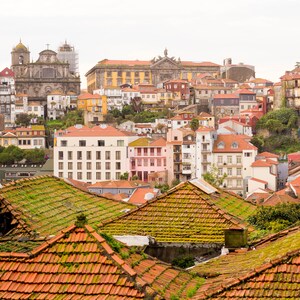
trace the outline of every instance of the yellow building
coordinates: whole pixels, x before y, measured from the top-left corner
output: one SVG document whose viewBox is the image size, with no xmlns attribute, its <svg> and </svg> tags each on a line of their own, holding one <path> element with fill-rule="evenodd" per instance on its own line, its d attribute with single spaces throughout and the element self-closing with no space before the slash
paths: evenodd
<svg viewBox="0 0 300 300">
<path fill-rule="evenodd" d="M 84 111 L 91 112 L 96 112 L 101 113 L 104 115 L 108 114 L 107 113 L 107 97 L 96 94 L 85 93 L 78 96 L 77 104 L 77 108 Z"/>
<path fill-rule="evenodd" d="M 105 59 L 100 61 L 91 69 L 86 73 L 87 81 L 87 88 L 90 93 L 94 90 L 108 86 L 120 86 L 123 84 L 135 85 L 141 83 L 147 83 L 156 85 L 167 80 L 180 78 L 190 80 L 200 74 L 205 73 L 209 73 L 216 78 L 220 73 L 220 65 L 210 62 L 201 62 L 181 61 L 179 57 L 178 59 L 168 57 L 168 53 L 165 49 L 164 57 L 158 56 L 149 61 L 131 60 L 111 60 Z"/>
</svg>

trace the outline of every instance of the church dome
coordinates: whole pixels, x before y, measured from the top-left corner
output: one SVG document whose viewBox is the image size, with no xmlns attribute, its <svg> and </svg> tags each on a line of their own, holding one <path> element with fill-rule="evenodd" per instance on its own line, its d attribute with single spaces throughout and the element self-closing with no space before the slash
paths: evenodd
<svg viewBox="0 0 300 300">
<path fill-rule="evenodd" d="M 28 51 L 27 47 L 23 44 L 22 44 L 21 40 L 18 45 L 15 45 L 17 46 L 13 49 L 16 51 Z"/>
</svg>

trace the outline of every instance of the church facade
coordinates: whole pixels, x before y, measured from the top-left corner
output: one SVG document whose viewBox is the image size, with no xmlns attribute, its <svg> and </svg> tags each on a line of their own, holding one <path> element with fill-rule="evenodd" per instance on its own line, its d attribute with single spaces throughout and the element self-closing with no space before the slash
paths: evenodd
<svg viewBox="0 0 300 300">
<path fill-rule="evenodd" d="M 39 53 L 39 57 L 36 62 L 30 61 L 30 51 L 21 42 L 15 47 L 14 47 L 11 53 L 11 68 L 15 75 L 15 83 L 16 93 L 28 95 L 28 101 L 38 101 L 42 104 L 46 104 L 47 95 L 54 91 L 59 91 L 64 94 L 73 94 L 80 95 L 80 77 L 70 72 L 69 66 L 68 62 L 59 60 L 55 51 L 47 49 Z"/>
<path fill-rule="evenodd" d="M 209 73 L 215 77 L 219 76 L 220 72 L 220 65 L 210 62 L 199 62 L 183 61 L 179 58 L 169 57 L 167 49 L 165 49 L 163 57 L 159 56 L 148 61 L 132 60 L 111 60 L 105 59 L 100 61 L 91 69 L 86 73 L 88 90 L 91 94 L 93 90 L 109 86 L 120 86 L 123 84 L 127 84 L 134 85 L 142 83 L 147 83 L 156 85 L 165 81 L 173 79 L 183 79 L 190 80 L 200 74 Z"/>
</svg>

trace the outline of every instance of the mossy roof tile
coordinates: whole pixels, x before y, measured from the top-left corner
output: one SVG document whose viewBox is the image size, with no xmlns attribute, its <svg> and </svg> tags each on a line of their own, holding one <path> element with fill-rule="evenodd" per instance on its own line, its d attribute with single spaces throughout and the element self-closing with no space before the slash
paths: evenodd
<svg viewBox="0 0 300 300">
<path fill-rule="evenodd" d="M 211 198 L 211 196 L 202 191 L 196 186 L 189 182 L 186 182 L 179 185 L 165 194 L 153 200 L 148 201 L 147 203 L 123 216 L 110 221 L 105 222 L 101 230 L 112 235 L 149 235 L 155 238 L 159 242 L 166 242 L 187 243 L 191 242 L 198 243 L 215 243 L 224 244 L 224 230 L 233 227 L 245 228 L 240 219 L 236 218 L 220 209 Z"/>
</svg>

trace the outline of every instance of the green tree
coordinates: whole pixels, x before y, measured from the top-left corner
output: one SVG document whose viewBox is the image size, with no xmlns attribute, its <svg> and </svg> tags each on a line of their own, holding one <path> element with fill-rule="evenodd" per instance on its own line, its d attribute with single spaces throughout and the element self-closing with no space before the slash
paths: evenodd
<svg viewBox="0 0 300 300">
<path fill-rule="evenodd" d="M 121 174 L 120 179 L 123 180 L 128 180 L 129 176 L 129 173 L 127 172 L 123 173 L 125 174 Z"/>
<path fill-rule="evenodd" d="M 16 120 L 15 121 L 16 125 L 27 126 L 31 125 L 30 124 L 31 118 L 32 120 L 32 115 L 29 115 L 25 113 L 21 113 L 16 116 Z"/>
<path fill-rule="evenodd" d="M 18 162 L 22 160 L 25 157 L 24 150 L 23 150 L 16 146 L 12 145 L 8 146 L 8 147 L 4 149 L 3 153 L 7 153 L 11 155 L 13 157 L 14 161 L 14 162 Z"/>
<path fill-rule="evenodd" d="M 25 158 L 27 163 L 37 164 L 41 164 L 45 162 L 45 153 L 43 149 L 34 149 L 30 150 L 26 150 L 25 154 Z"/>
<path fill-rule="evenodd" d="M 9 153 L 2 152 L 1 154 L 0 152 L 0 164 L 13 164 L 14 162 L 14 157 Z"/>
<path fill-rule="evenodd" d="M 199 125 L 199 120 L 197 118 L 193 118 L 190 123 L 190 128 L 194 131 L 196 131 L 199 127 L 200 123 Z"/>
<path fill-rule="evenodd" d="M 212 164 L 211 170 L 203 175 L 203 179 L 214 186 L 218 187 L 222 185 L 224 181 L 224 180 L 227 176 L 227 174 L 225 173 L 222 175 L 217 174 L 219 173 L 217 166 L 213 165 Z"/>
</svg>

